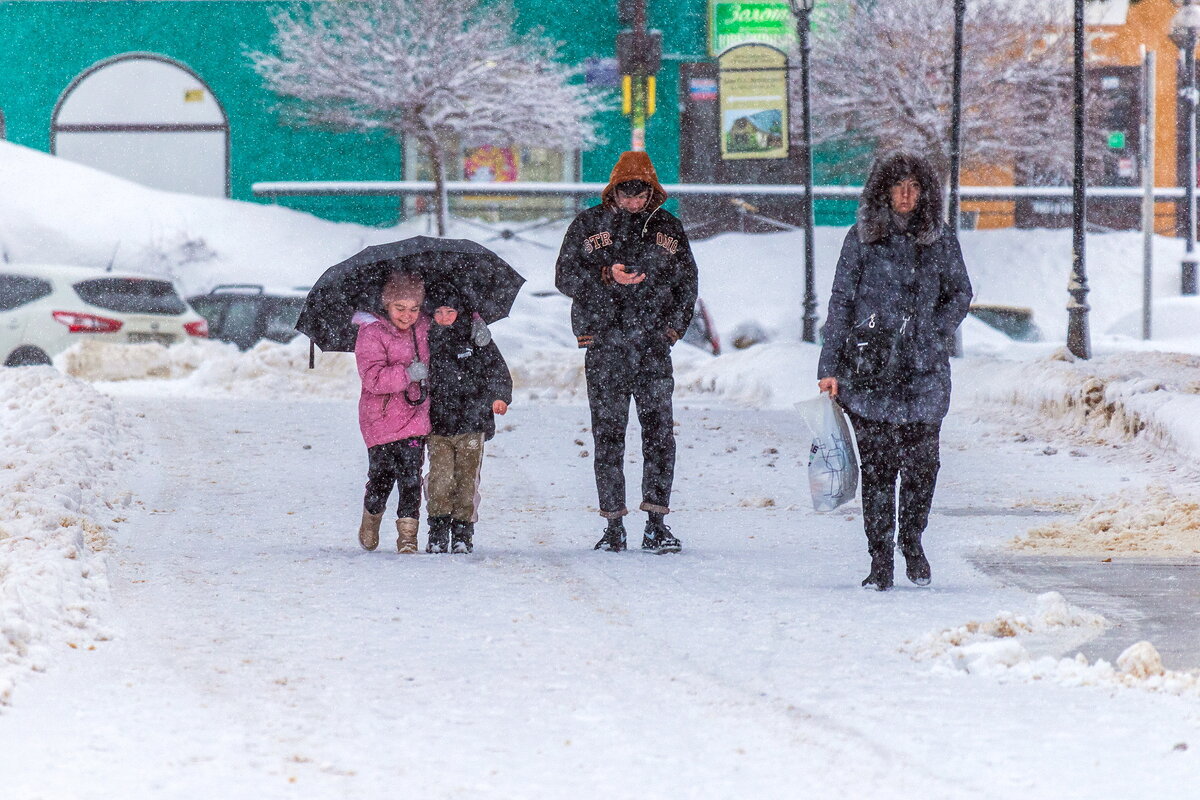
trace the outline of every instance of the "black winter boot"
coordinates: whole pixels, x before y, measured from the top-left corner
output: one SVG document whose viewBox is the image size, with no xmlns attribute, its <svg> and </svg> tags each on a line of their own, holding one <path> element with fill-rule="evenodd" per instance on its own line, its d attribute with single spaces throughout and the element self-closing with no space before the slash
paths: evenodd
<svg viewBox="0 0 1200 800">
<path fill-rule="evenodd" d="M 662 515 L 652 514 L 646 524 L 641 548 L 658 554 L 677 553 L 681 551 L 681 542 L 672 534 L 670 529 L 663 520 Z"/>
<path fill-rule="evenodd" d="M 906 562 L 906 577 L 917 586 L 928 586 L 931 582 L 931 568 L 928 560 L 923 551 L 922 545 L 918 542 L 914 545 L 902 545 L 901 549 Z"/>
<path fill-rule="evenodd" d="M 885 548 L 873 549 L 869 551 L 872 557 L 871 570 L 868 576 L 864 578 L 861 585 L 865 588 L 873 588 L 878 591 L 887 591 L 893 587 L 894 579 L 894 549 L 890 544 Z"/>
<path fill-rule="evenodd" d="M 626 550 L 626 531 L 621 518 L 617 517 L 608 520 L 607 526 L 602 537 L 595 545 L 593 549 L 611 552 L 621 552 Z"/>
<path fill-rule="evenodd" d="M 473 523 L 453 520 L 451 532 L 451 552 L 457 554 L 471 553 L 473 550 L 473 537 L 474 527 Z"/>
<path fill-rule="evenodd" d="M 448 553 L 450 544 L 451 522 L 450 516 L 431 517 L 427 518 L 429 530 L 426 552 L 438 554 Z"/>
</svg>

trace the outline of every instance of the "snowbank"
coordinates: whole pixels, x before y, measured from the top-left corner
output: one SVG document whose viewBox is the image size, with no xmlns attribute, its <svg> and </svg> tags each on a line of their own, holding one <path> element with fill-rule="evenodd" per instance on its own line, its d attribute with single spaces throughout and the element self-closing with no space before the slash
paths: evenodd
<svg viewBox="0 0 1200 800">
<path fill-rule="evenodd" d="M 1107 353 L 1086 361 L 1076 361 L 1063 349 L 1047 358 L 1030 361 L 975 359 L 962 364 L 956 372 L 956 385 L 973 400 L 1028 409 L 1055 435 L 1097 444 L 1138 443 L 1155 452 L 1167 452 L 1194 468 L 1200 468 L 1200 355 L 1150 351 Z M 1159 488 L 1098 499 L 1075 519 L 1034 528 L 1011 543 L 1013 548 L 1048 553 L 1123 555 L 1191 555 L 1200 552 L 1200 507 L 1194 499 Z"/>
<path fill-rule="evenodd" d="M 83 341 L 66 350 L 55 359 L 55 365 L 67 374 L 84 380 L 102 383 L 150 380 L 176 380 L 176 394 L 206 394 L 248 397 L 280 397 L 347 398 L 358 397 L 359 381 L 353 355 L 344 353 L 317 353 L 314 369 L 310 370 L 308 340 L 302 336 L 285 345 L 265 341 L 243 354 L 232 344 L 193 339 L 170 347 L 154 344 L 130 345 Z"/>
<path fill-rule="evenodd" d="M 1157 651 L 1150 642 L 1138 642 L 1126 649 L 1118 658 L 1115 666 L 1102 659 L 1090 664 L 1081 653 L 1069 659 L 1034 655 L 1031 651 L 1071 636 L 1088 638 L 1108 625 L 1104 618 L 1068 604 L 1060 593 L 1050 592 L 1039 596 L 1032 616 L 1002 612 L 986 622 L 973 621 L 959 627 L 928 634 L 905 645 L 903 649 L 917 661 L 932 661 L 938 671 L 986 676 L 1006 681 L 1048 681 L 1069 686 L 1120 687 L 1200 698 L 1200 671 L 1165 671 Z"/>
<path fill-rule="evenodd" d="M 1030 362 L 983 359 L 964 365 L 957 387 L 971 394 L 974 400 L 1021 406 L 1034 410 L 1066 432 L 1101 442 L 1138 440 L 1169 450 L 1200 465 L 1200 356 L 1166 352 L 1134 352 L 1100 355 L 1088 361 L 1076 361 L 1063 349 L 1048 358 Z"/>
<path fill-rule="evenodd" d="M 97 620 L 97 606 L 109 595 L 103 552 L 114 523 L 119 522 L 132 496 L 118 487 L 116 467 L 130 458 L 127 423 L 115 412 L 112 401 L 84 383 L 45 366 L 0 370 L 0 599 L 0 704 L 10 703 L 15 682 L 24 672 L 44 670 L 55 647 L 92 647 L 91 642 L 108 638 Z"/>
<path fill-rule="evenodd" d="M 173 193 L 153 189 L 35 150 L 0 140 L 0 166 L 6 178 L 0 188 L 0 218 L 4 219 L 1 242 L 8 260 L 117 267 L 177 278 L 188 294 L 203 291 L 218 283 L 253 281 L 270 286 L 309 285 L 325 268 L 366 245 L 389 239 L 388 234 L 368 227 L 330 222 L 282 207 Z M 103 213 L 97 213 L 97 198 L 103 198 Z"/>
<path fill-rule="evenodd" d="M 1074 520 L 1053 522 L 1030 530 L 1009 545 L 1014 549 L 1048 554 L 1145 555 L 1200 555 L 1200 503 L 1180 498 L 1164 487 L 1155 486 L 1141 490 L 1132 490 L 1096 501 Z"/>
</svg>

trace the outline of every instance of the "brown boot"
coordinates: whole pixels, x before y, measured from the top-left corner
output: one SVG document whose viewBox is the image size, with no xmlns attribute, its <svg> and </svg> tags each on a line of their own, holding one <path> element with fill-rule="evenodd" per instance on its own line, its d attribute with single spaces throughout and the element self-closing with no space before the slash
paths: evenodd
<svg viewBox="0 0 1200 800">
<path fill-rule="evenodd" d="M 418 552 L 418 541 L 417 537 L 418 527 L 418 520 L 415 518 L 400 518 L 396 520 L 396 526 L 398 534 L 397 543 L 397 552 L 403 554 L 414 554 Z"/>
<path fill-rule="evenodd" d="M 372 551 L 377 548 L 379 541 L 380 526 L 383 516 L 382 512 L 378 514 L 372 514 L 364 510 L 358 534 L 359 541 L 362 547 L 368 551 Z"/>
</svg>

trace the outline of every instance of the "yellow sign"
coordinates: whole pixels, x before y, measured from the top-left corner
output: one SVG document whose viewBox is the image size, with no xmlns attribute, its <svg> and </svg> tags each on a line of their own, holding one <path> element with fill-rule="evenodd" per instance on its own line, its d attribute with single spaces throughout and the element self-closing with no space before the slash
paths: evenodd
<svg viewBox="0 0 1200 800">
<path fill-rule="evenodd" d="M 189 89 L 184 91 L 184 102 L 188 103 L 195 102 L 203 102 L 205 98 L 205 91 L 202 89 Z"/>
<path fill-rule="evenodd" d="M 787 59 L 784 53 L 772 47 L 760 45 L 742 45 L 727 51 L 719 60 L 719 81 L 721 152 L 723 159 L 784 159 L 788 157 L 788 102 Z"/>
</svg>

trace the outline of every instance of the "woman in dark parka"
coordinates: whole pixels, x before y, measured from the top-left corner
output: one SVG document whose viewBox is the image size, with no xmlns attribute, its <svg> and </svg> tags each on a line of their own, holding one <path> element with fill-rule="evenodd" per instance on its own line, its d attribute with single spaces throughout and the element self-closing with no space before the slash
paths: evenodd
<svg viewBox="0 0 1200 800">
<path fill-rule="evenodd" d="M 872 569 L 862 585 L 883 591 L 893 587 L 895 532 L 906 563 L 906 577 L 922 587 L 931 581 L 931 569 L 920 542 L 927 523 L 940 462 L 939 439 L 941 422 L 948 411 L 951 387 L 949 358 L 956 329 L 968 312 L 972 291 L 957 238 L 941 220 L 941 183 L 926 159 L 900 151 L 879 157 L 872 167 L 857 214 L 842 247 L 829 304 L 818 370 L 819 389 L 837 397 L 854 427 L 860 457 L 864 523 Z M 868 368 L 854 360 L 858 344 L 870 341 L 869 347 L 889 355 Z M 899 512 L 895 503 L 897 479 L 899 483 Z"/>
</svg>

